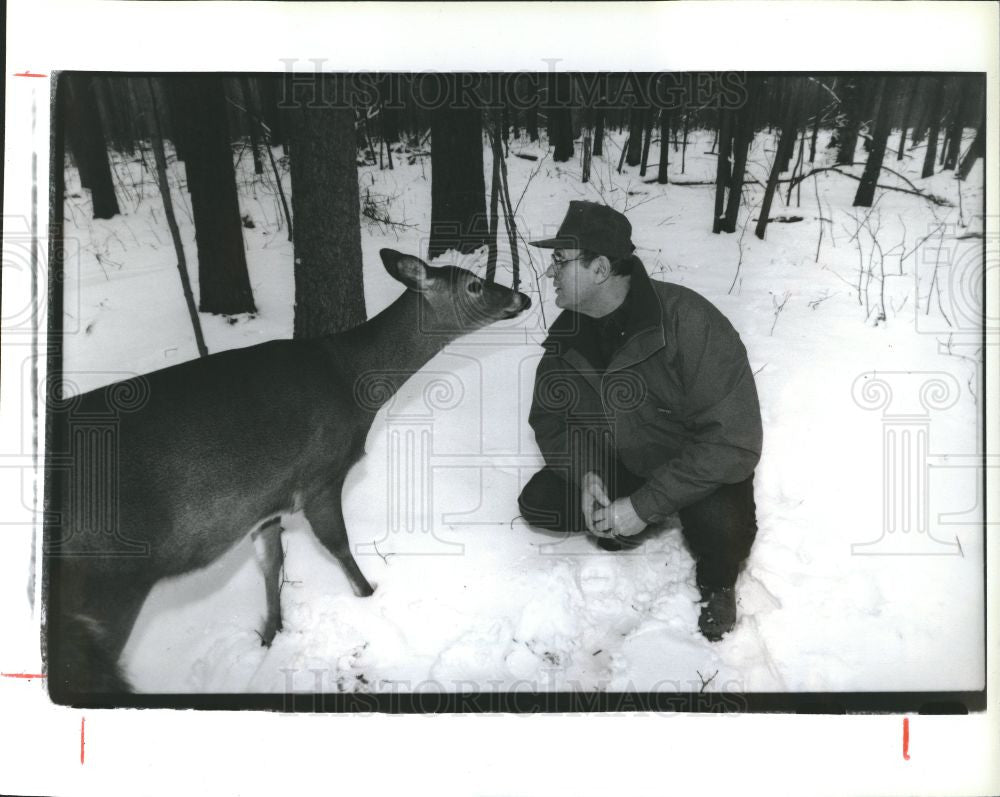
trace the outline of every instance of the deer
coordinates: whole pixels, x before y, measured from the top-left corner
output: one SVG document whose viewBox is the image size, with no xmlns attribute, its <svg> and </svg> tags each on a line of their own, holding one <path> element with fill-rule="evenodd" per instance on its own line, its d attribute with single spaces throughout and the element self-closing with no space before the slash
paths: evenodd
<svg viewBox="0 0 1000 797">
<path fill-rule="evenodd" d="M 206 567 L 250 534 L 261 542 L 267 611 L 260 639 L 268 646 L 281 629 L 282 516 L 302 510 L 319 542 L 336 558 L 357 597 L 369 597 L 375 590 L 353 557 L 342 509 L 342 488 L 350 468 L 364 456 L 367 436 L 377 413 L 411 375 L 458 337 L 521 313 L 532 305 L 528 296 L 454 266 L 432 266 L 414 256 L 383 248 L 379 254 L 386 271 L 407 289 L 383 311 L 355 328 L 319 338 L 277 340 L 205 356 L 54 402 L 49 410 L 50 436 L 45 544 L 46 650 L 50 698 L 59 703 L 134 691 L 119 660 L 145 599 L 157 581 Z"/>
</svg>

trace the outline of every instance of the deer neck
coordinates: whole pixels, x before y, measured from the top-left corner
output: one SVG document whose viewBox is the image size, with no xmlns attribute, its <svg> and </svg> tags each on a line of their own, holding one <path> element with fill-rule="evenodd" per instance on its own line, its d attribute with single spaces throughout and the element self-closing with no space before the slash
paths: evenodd
<svg viewBox="0 0 1000 797">
<path fill-rule="evenodd" d="M 387 308 L 366 322 L 352 329 L 325 337 L 321 340 L 352 389 L 355 401 L 361 409 L 373 414 L 390 399 L 409 378 L 461 333 L 455 332 L 427 331 L 428 322 L 433 321 L 433 312 L 429 304 L 420 294 L 407 290 Z"/>
</svg>

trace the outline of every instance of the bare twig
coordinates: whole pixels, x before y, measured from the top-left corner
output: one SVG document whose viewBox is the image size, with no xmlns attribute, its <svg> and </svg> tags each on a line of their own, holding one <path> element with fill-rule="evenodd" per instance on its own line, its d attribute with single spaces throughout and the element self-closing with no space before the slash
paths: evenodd
<svg viewBox="0 0 1000 797">
<path fill-rule="evenodd" d="M 519 197 L 518 202 L 514 205 L 513 214 L 516 215 L 522 201 L 532 181 L 539 172 L 548 154 L 546 151 L 542 156 L 534 170 L 530 174 Z"/>
<path fill-rule="evenodd" d="M 373 547 L 377 555 L 388 565 L 388 557 L 394 555 L 394 553 L 390 552 L 386 554 L 382 554 L 379 550 L 377 544 L 377 540 L 373 540 Z"/>
<path fill-rule="evenodd" d="M 909 189 L 896 186 L 890 186 L 879 183 L 875 187 L 918 196 L 923 198 L 938 206 L 953 207 L 953 203 L 941 197 L 914 189 Z M 860 182 L 860 177 L 843 170 L 843 166 L 836 164 L 830 166 L 818 167 L 793 179 L 797 183 L 815 174 L 828 171 L 832 171 Z M 887 167 L 883 166 L 883 169 L 901 177 L 902 176 Z M 794 178 L 789 178 L 784 180 L 778 179 L 778 183 L 785 183 Z M 906 178 L 901 178 L 906 182 L 912 185 Z"/>
<path fill-rule="evenodd" d="M 822 209 L 818 189 L 818 178 L 814 177 L 814 186 L 818 210 L 819 226 L 819 234 L 814 262 L 818 263 L 823 237 L 823 220 Z"/>
<path fill-rule="evenodd" d="M 707 687 L 718 674 L 718 670 L 714 673 L 707 679 L 699 672 L 701 671 L 696 670 L 697 673 L 701 682 L 701 687 L 699 691 L 701 693 L 703 693 Z"/>
<path fill-rule="evenodd" d="M 753 209 L 747 207 L 746 217 L 739 237 L 737 241 L 739 256 L 736 270 L 734 274 L 733 280 L 727 292 L 731 295 L 736 284 L 744 257 L 744 246 L 743 242 L 749 222 L 753 214 Z"/>
<path fill-rule="evenodd" d="M 930 289 L 928 294 L 927 303 L 925 310 L 925 315 L 929 315 L 930 305 L 931 298 L 935 291 L 935 286 L 937 286 L 938 307 L 948 326 L 953 326 L 943 308 L 940 293 L 940 286 L 937 277 L 938 265 L 939 267 L 940 254 L 943 243 L 944 232 L 942 226 L 939 242 L 938 252 L 935 263 Z"/>
<path fill-rule="evenodd" d="M 789 291 L 786 290 L 780 303 L 778 303 L 777 298 L 773 293 L 772 296 L 772 302 L 774 309 L 774 320 L 769 335 L 772 335 L 778 319 L 788 299 L 791 295 Z"/>
<path fill-rule="evenodd" d="M 816 299 L 809 301 L 808 305 L 811 309 L 815 310 L 818 306 L 829 298 L 830 298 L 830 294 L 827 291 L 824 295 Z"/>
</svg>

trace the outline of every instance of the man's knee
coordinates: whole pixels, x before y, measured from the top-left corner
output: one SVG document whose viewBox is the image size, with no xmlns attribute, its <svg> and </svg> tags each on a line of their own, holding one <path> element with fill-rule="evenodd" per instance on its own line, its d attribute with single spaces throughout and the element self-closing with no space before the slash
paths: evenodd
<svg viewBox="0 0 1000 797">
<path fill-rule="evenodd" d="M 551 468 L 544 468 L 532 476 L 522 490 L 518 498 L 518 505 L 521 514 L 530 525 L 552 530 L 567 530 L 572 524 L 572 500 L 569 495 L 569 484 Z"/>
</svg>

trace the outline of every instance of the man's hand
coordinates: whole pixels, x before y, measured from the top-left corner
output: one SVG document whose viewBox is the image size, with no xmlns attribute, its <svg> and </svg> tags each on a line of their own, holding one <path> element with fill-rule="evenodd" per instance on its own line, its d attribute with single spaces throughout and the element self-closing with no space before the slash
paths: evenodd
<svg viewBox="0 0 1000 797">
<path fill-rule="evenodd" d="M 617 500 L 610 504 L 596 510 L 593 514 L 593 532 L 599 536 L 624 537 L 630 537 L 640 533 L 645 529 L 647 524 L 638 516 L 629 496 Z"/>
<path fill-rule="evenodd" d="M 594 472 L 588 472 L 583 478 L 581 487 L 582 497 L 582 512 L 588 531 L 599 536 L 611 536 L 606 534 L 596 532 L 593 516 L 596 510 L 609 506 L 611 502 L 605 491 L 602 478 Z"/>
</svg>

